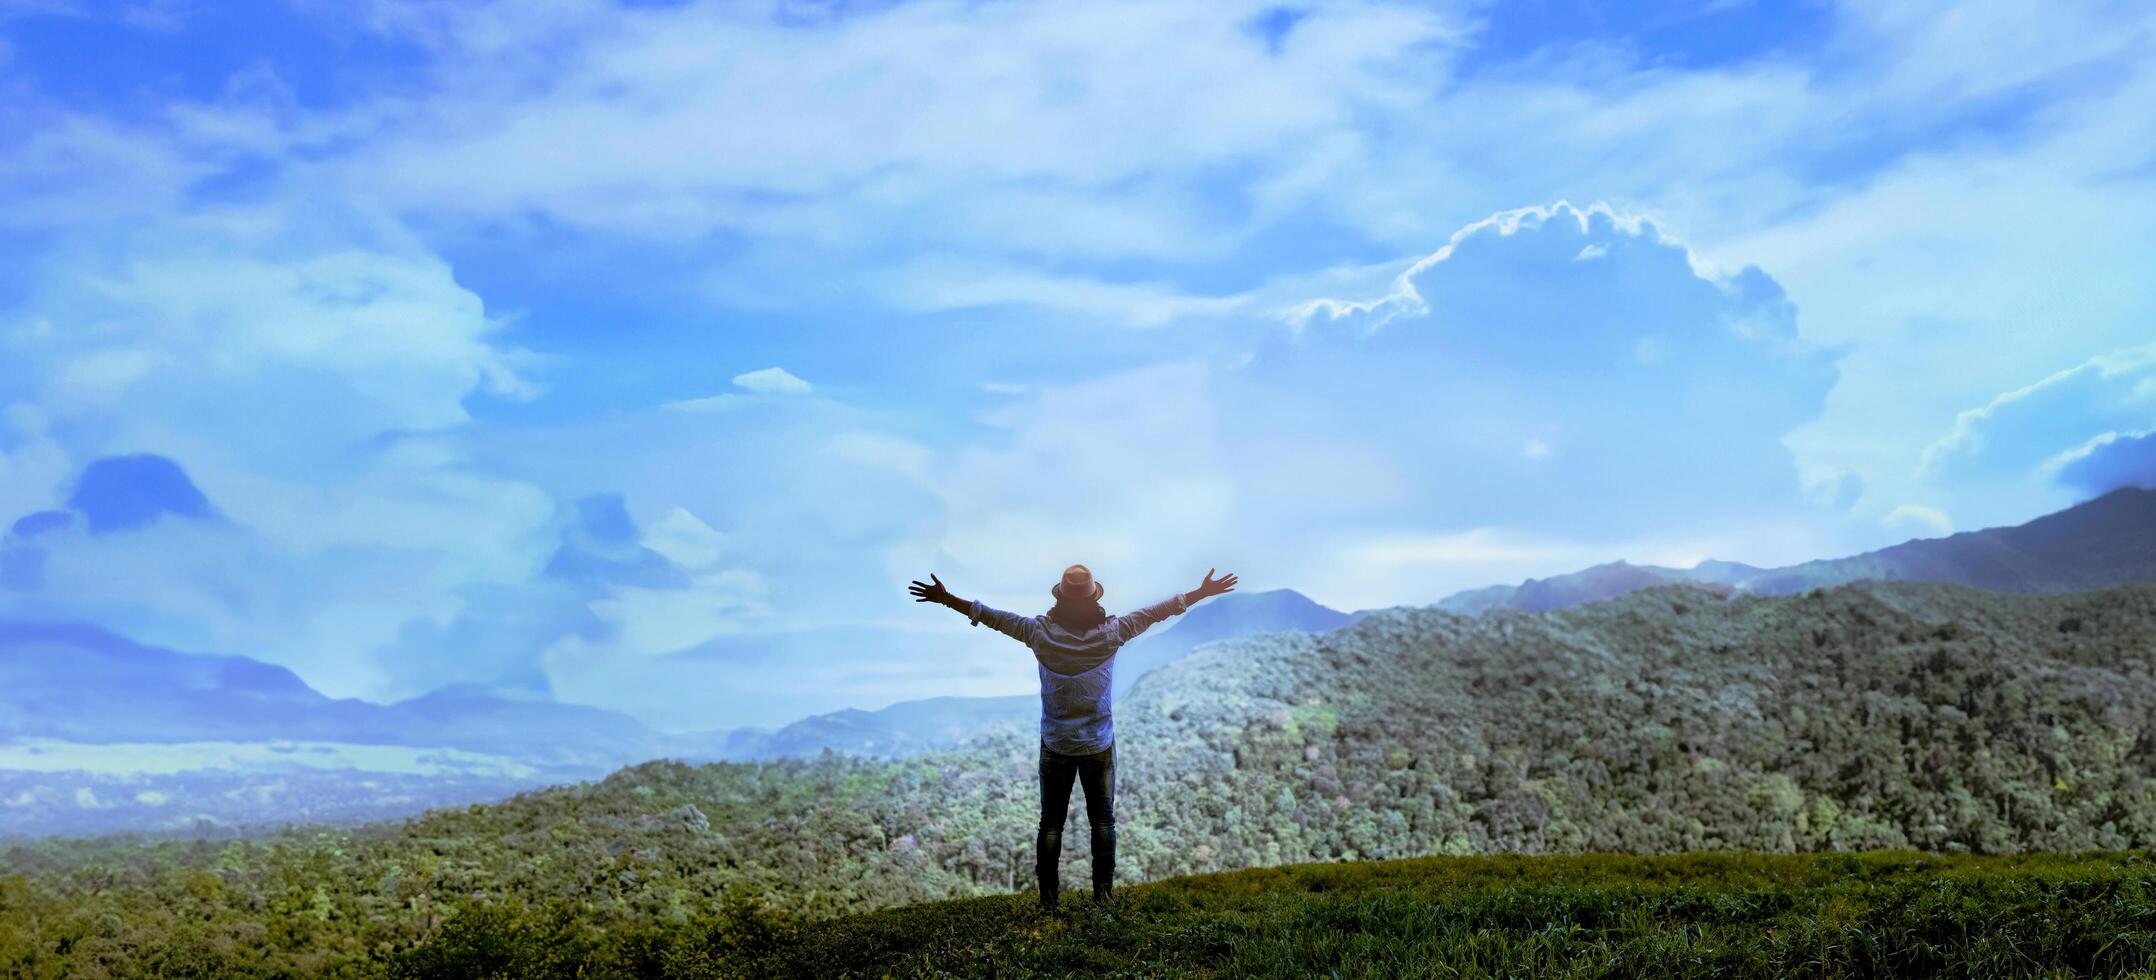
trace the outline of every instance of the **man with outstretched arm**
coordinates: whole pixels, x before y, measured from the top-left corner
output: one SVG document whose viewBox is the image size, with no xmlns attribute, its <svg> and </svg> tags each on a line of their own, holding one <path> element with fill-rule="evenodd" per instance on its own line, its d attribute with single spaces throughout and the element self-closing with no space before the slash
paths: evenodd
<svg viewBox="0 0 2156 980">
<path fill-rule="evenodd" d="M 918 601 L 940 603 L 1027 645 L 1036 658 L 1041 687 L 1041 820 L 1037 840 L 1037 868 L 1042 908 L 1052 912 L 1057 908 L 1061 838 L 1074 776 L 1083 786 L 1092 841 L 1094 899 L 1100 903 L 1111 902 L 1114 867 L 1114 755 L 1110 692 L 1114 653 L 1153 625 L 1185 611 L 1202 599 L 1232 591 L 1237 580 L 1233 572 L 1216 580 L 1210 568 L 1198 587 L 1121 616 L 1109 616 L 1099 602 L 1105 590 L 1084 564 L 1073 564 L 1050 590 L 1056 601 L 1048 613 L 1027 617 L 956 597 L 932 574 L 929 582 L 913 581 L 908 590 Z"/>
</svg>

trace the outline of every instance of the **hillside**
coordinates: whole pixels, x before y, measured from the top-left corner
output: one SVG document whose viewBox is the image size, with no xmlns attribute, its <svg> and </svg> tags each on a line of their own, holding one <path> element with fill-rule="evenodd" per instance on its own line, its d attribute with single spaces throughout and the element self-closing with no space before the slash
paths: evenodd
<svg viewBox="0 0 2156 980">
<path fill-rule="evenodd" d="M 1702 601 L 1695 591 L 1656 589 L 1561 613 L 1461 616 L 1428 609 L 1379 610 L 1328 634 L 1278 633 L 1207 645 L 1137 686 L 1118 710 L 1120 874 L 1129 883 L 1254 866 L 1447 854 L 1917 849 L 1985 853 L 2146 848 L 2156 844 L 2156 716 L 2156 584 L 2059 595 L 2005 595 L 1953 586 L 1887 582 L 1791 596 Z M 238 841 L 35 840 L 0 849 L 0 890 L 17 874 L 31 894 L 4 914 L 45 923 L 109 921 L 121 946 L 178 932 L 243 949 L 263 918 L 297 936 L 274 954 L 330 962 L 380 944 L 403 949 L 441 933 L 445 905 L 510 901 L 561 908 L 584 925 L 617 930 L 661 916 L 687 922 L 723 896 L 817 919 L 921 901 L 1021 891 L 1029 886 L 1037 759 L 1031 738 L 1009 734 L 957 751 L 892 762 L 836 757 L 754 764 L 644 763 L 600 780 L 362 829 L 305 828 Z M 1084 866 L 1086 837 L 1065 841 L 1066 860 Z"/>
<path fill-rule="evenodd" d="M 1191 850 L 1160 849 L 1146 868 L 1152 875 L 1291 861 L 1441 852 L 1915 847 L 1975 851 L 2142 846 L 2156 841 L 2147 781 L 2156 764 L 2156 689 L 2156 585 L 2047 596 L 2009 596 L 1952 586 L 1896 582 L 1774 598 L 1740 595 L 1723 603 L 1687 590 L 1652 589 L 1617 600 L 1541 616 L 1505 611 L 1476 619 L 1418 609 L 1385 610 L 1327 635 L 1269 637 L 1270 652 L 1232 656 L 1203 651 L 1166 671 L 1126 707 L 1133 778 L 1127 811 Z"/>
<path fill-rule="evenodd" d="M 1596 602 L 1648 587 L 1688 584 L 1716 592 L 1737 590 L 1766 595 L 1781 595 L 1864 580 L 1941 582 L 2014 593 L 2061 592 L 2156 580 L 2156 490 L 2125 487 L 2024 524 L 1965 532 L 1938 539 L 1919 539 L 1849 557 L 1816 560 L 1779 568 L 1761 568 L 1728 561 L 1705 561 L 1686 569 L 1613 562 L 1566 574 L 1459 592 L 1437 603 L 1445 611 L 1474 614 L 1501 607 L 1542 612 Z"/>
</svg>

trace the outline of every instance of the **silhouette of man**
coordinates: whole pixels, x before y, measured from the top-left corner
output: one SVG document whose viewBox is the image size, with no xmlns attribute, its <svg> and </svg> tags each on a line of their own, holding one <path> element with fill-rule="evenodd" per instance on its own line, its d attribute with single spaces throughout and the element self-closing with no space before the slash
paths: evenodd
<svg viewBox="0 0 2156 980">
<path fill-rule="evenodd" d="M 1027 645 L 1036 657 L 1041 687 L 1041 818 L 1037 840 L 1037 871 L 1042 908 L 1054 912 L 1058 900 L 1061 839 L 1074 775 L 1083 786 L 1093 852 L 1092 882 L 1095 902 L 1111 901 L 1116 837 L 1113 812 L 1114 756 L 1110 690 L 1113 659 L 1120 647 L 1156 623 L 1183 612 L 1204 598 L 1232 591 L 1237 579 L 1233 572 L 1216 580 L 1210 568 L 1198 588 L 1121 616 L 1109 616 L 1099 602 L 1105 590 L 1084 564 L 1073 564 L 1050 590 L 1056 602 L 1046 614 L 1026 617 L 953 596 L 933 573 L 929 583 L 913 581 L 908 590 L 919 602 L 935 602 L 967 615 L 972 626 L 987 625 Z"/>
</svg>

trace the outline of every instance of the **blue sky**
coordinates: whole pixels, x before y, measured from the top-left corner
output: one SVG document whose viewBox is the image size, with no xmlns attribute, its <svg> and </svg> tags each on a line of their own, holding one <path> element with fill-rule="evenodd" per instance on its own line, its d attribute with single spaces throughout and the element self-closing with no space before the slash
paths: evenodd
<svg viewBox="0 0 2156 980">
<path fill-rule="evenodd" d="M 1023 653 L 905 597 L 904 582 L 934 570 L 962 594 L 1032 610 L 1065 563 L 1094 566 L 1115 608 L 1159 598 L 1215 566 L 1346 609 L 1433 601 L 1452 591 L 1611 560 L 1789 562 L 2027 519 L 2156 472 L 2156 14 L 2144 4 L 967 2 L 787 3 L 88 3 L 0 0 L 0 291 L 0 525 L 46 511 L 0 540 L 0 616 L 95 620 L 143 641 L 277 661 L 331 694 L 391 699 L 467 682 L 610 706 L 670 728 L 732 727 L 935 694 L 1015 694 L 1031 683 Z M 162 520 L 97 524 L 97 500 L 154 498 L 172 474 L 139 456 L 168 460 L 185 477 Z"/>
</svg>

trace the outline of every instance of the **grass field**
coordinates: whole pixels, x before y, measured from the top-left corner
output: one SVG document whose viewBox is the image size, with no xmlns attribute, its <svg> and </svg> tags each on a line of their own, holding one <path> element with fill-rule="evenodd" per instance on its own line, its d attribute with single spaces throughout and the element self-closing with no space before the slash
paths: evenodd
<svg viewBox="0 0 2156 980">
<path fill-rule="evenodd" d="M 2146 976 L 2156 969 L 2156 862 L 2143 852 L 1993 857 L 1869 853 L 1794 855 L 1467 857 L 1290 866 L 1174 879 L 1123 890 L 1117 905 L 1103 909 L 1075 891 L 1065 896 L 1063 913 L 1045 917 L 1029 895 L 940 902 L 815 923 L 772 922 L 668 963 L 668 972 L 784 976 L 1537 976 L 1877 976 Z"/>
</svg>

